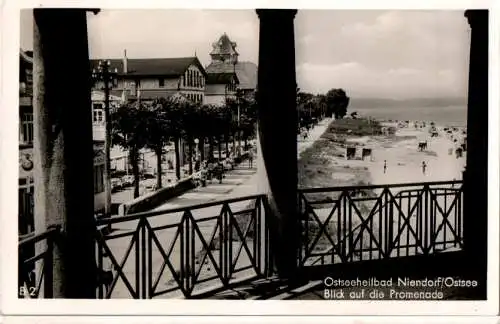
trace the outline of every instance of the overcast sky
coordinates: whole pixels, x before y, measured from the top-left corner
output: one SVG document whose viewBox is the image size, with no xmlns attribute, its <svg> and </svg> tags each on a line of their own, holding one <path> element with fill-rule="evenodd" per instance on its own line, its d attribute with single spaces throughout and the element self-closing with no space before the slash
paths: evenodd
<svg viewBox="0 0 500 324">
<path fill-rule="evenodd" d="M 469 39 L 469 28 L 462 11 L 423 11 L 299 10 L 295 20 L 297 79 L 300 89 L 316 93 L 339 87 L 344 88 L 351 97 L 391 97 L 398 98 L 421 97 L 466 97 Z M 90 53 L 92 58 L 121 57 L 125 48 L 129 58 L 192 56 L 196 53 L 204 65 L 208 65 L 211 46 L 225 31 L 236 44 L 241 60 L 258 62 L 258 18 L 253 10 L 103 10 L 98 15 L 88 14 Z M 32 24 L 31 11 L 24 11 L 21 16 L 21 48 L 32 49 Z"/>
</svg>

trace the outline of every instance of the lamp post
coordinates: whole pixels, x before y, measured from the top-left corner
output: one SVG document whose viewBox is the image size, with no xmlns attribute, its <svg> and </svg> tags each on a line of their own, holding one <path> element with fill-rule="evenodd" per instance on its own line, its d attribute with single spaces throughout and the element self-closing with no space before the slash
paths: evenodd
<svg viewBox="0 0 500 324">
<path fill-rule="evenodd" d="M 237 112 L 237 122 L 238 140 L 238 147 L 237 156 L 240 157 L 241 153 L 241 139 L 240 120 L 240 103 L 241 89 L 237 88 L 236 91 Z"/>
<path fill-rule="evenodd" d="M 200 153 L 199 146 L 199 139 L 197 138 L 195 138 L 194 141 L 196 148 L 196 158 L 198 161 Z"/>
<path fill-rule="evenodd" d="M 111 165 L 110 161 L 111 141 L 111 131 L 110 108 L 110 91 L 117 83 L 117 69 L 111 70 L 111 61 L 107 60 L 105 61 L 99 61 L 97 68 L 92 70 L 92 77 L 95 83 L 95 84 L 102 83 L 103 85 L 102 90 L 104 90 L 105 112 L 105 179 L 105 190 L 106 196 L 105 213 L 105 217 L 111 217 Z"/>
</svg>

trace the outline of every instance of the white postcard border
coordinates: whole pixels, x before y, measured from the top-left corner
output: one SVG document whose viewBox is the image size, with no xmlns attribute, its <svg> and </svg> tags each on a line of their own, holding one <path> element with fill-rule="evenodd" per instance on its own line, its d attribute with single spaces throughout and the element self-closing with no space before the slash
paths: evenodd
<svg viewBox="0 0 500 324">
<path fill-rule="evenodd" d="M 18 75 L 19 27 L 19 4 L 14 0 L 8 0 L 2 9 L 1 47 L 2 51 L 1 77 L 0 144 L 0 183 L 1 247 L 1 311 L 7 315 L 43 315 L 235 315 L 421 315 L 494 315 L 498 314 L 499 258 L 499 210 L 498 206 L 499 190 L 499 140 L 498 129 L 500 120 L 498 115 L 500 86 L 499 79 L 499 15 L 497 10 L 491 10 L 490 42 L 489 155 L 489 212 L 488 233 L 489 237 L 488 254 L 488 300 L 484 302 L 452 301 L 435 302 L 313 301 L 263 301 L 191 300 L 27 300 L 17 300 L 17 239 L 16 219 L 17 211 L 15 188 L 18 182 L 17 148 L 18 134 L 18 110 L 5 107 L 18 107 L 18 83 L 14 81 Z M 259 0 L 240 2 L 221 0 L 208 2 L 200 0 L 185 1 L 181 0 L 161 1 L 144 0 L 140 1 L 72 1 L 68 4 L 53 0 L 41 1 L 26 1 L 22 2 L 23 7 L 40 6 L 43 2 L 43 7 L 68 6 L 74 7 L 125 8 L 171 8 L 240 8 L 277 7 L 278 1 Z M 347 1 L 343 2 L 303 1 L 295 0 L 280 4 L 279 7 L 297 8 L 378 9 L 396 8 L 407 9 L 430 9 L 499 8 L 494 1 L 461 0 L 449 1 Z"/>
</svg>

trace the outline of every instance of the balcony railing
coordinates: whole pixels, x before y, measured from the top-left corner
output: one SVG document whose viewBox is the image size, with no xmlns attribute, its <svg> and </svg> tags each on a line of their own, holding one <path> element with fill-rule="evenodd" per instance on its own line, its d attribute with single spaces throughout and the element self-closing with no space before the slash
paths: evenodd
<svg viewBox="0 0 500 324">
<path fill-rule="evenodd" d="M 42 233 L 25 235 L 21 237 L 18 246 L 18 252 L 19 256 L 18 263 L 18 298 L 52 298 L 53 294 L 53 250 L 57 236 L 60 230 L 59 227 L 53 227 Z"/>
<path fill-rule="evenodd" d="M 194 298 L 198 295 L 227 289 L 237 282 L 266 276 L 270 268 L 268 249 L 268 232 L 265 223 L 265 197 L 260 195 L 246 197 L 162 211 L 144 213 L 111 219 L 98 220 L 99 225 L 111 225 L 115 230 L 112 235 L 97 235 L 97 259 L 98 267 L 103 270 L 106 278 L 98 288 L 98 298 L 152 298 L 160 296 Z"/>
<path fill-rule="evenodd" d="M 300 260 L 301 266 L 309 266 L 403 257 L 422 254 L 426 255 L 440 252 L 452 248 L 462 248 L 463 194 L 461 181 L 397 184 L 378 186 L 362 186 L 308 189 L 300 190 L 299 199 L 302 226 Z"/>
<path fill-rule="evenodd" d="M 97 220 L 98 228 L 112 226 L 113 233 L 105 235 L 96 229 L 96 258 L 100 276 L 96 294 L 97 298 L 197 298 L 228 289 L 245 281 L 268 277 L 274 273 L 269 243 L 269 227 L 266 223 L 268 204 L 264 194 L 179 208 Z M 463 194 L 461 181 L 303 189 L 299 190 L 300 223 L 302 228 L 299 267 L 305 267 L 432 254 L 462 248 Z M 45 233 L 22 239 L 19 244 L 20 267 L 19 284 L 30 297 L 52 298 L 52 250 L 58 230 L 52 229 Z M 35 245 L 42 243 L 47 249 L 35 256 Z M 44 260 L 44 265 L 34 266 L 38 260 Z M 40 294 L 43 279 L 44 295 Z"/>
</svg>

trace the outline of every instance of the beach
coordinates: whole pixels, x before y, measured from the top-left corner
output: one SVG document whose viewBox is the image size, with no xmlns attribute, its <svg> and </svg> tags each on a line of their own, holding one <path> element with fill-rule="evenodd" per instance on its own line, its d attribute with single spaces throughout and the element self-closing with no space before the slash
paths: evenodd
<svg viewBox="0 0 500 324">
<path fill-rule="evenodd" d="M 420 182 L 462 180 L 462 172 L 465 166 L 466 152 L 458 159 L 455 154 L 456 144 L 444 130 L 445 126 L 436 126 L 439 136 L 434 138 L 430 136 L 428 127 L 416 130 L 409 128 L 400 128 L 395 132 L 395 140 L 379 138 L 374 138 L 366 142 L 365 146 L 369 146 L 373 151 L 373 161 L 341 161 L 349 165 L 361 164 L 368 167 L 371 179 L 369 183 L 377 185 L 386 184 Z M 427 141 L 428 149 L 418 152 L 418 145 L 420 141 Z M 457 138 L 461 133 L 461 128 L 451 133 Z M 422 169 L 423 161 L 426 165 L 425 174 Z M 384 164 L 385 160 L 387 168 L 384 173 Z"/>
<path fill-rule="evenodd" d="M 320 222 L 325 223 L 327 233 L 319 234 L 319 225 L 311 214 L 309 220 L 309 233 L 311 242 L 318 234 L 319 239 L 315 245 L 307 248 L 313 248 L 316 253 L 331 253 L 332 244 L 327 235 L 337 242 L 339 233 L 344 237 L 353 231 L 355 237 L 360 230 L 359 226 L 363 220 L 371 219 L 369 226 L 374 235 L 382 240 L 391 240 L 395 246 L 406 246 L 425 245 L 432 240 L 436 241 L 445 241 L 452 238 L 447 227 L 439 227 L 445 220 L 443 213 L 450 213 L 448 204 L 453 197 L 435 193 L 428 198 L 431 204 L 416 208 L 415 204 L 418 196 L 409 197 L 406 190 L 422 190 L 422 185 L 410 187 L 412 183 L 424 183 L 442 181 L 461 180 L 466 158 L 465 152 L 458 158 L 455 150 L 463 140 L 465 128 L 449 128 L 445 125 L 435 125 L 433 131 L 438 136 L 431 136 L 429 122 L 426 127 L 401 126 L 397 123 L 356 121 L 343 120 L 333 122 L 321 137 L 309 148 L 303 152 L 299 161 L 299 187 L 306 188 L 333 188 L 303 195 Z M 367 186 L 380 184 L 379 188 L 364 190 L 365 199 L 357 200 L 353 190 L 349 188 L 349 198 L 340 198 L 343 191 L 335 188 L 350 186 Z M 425 214 L 421 215 L 424 207 L 434 209 L 435 214 L 432 219 L 433 225 L 423 233 L 419 228 Z M 377 205 L 389 197 L 378 200 L 384 189 L 383 185 L 401 185 L 391 189 L 391 197 L 395 197 L 394 203 Z M 366 251 L 366 245 L 372 240 L 366 227 L 363 231 L 363 239 L 358 241 L 352 248 L 356 251 Z M 452 211 L 447 220 L 453 227 L 460 222 Z M 370 255 L 381 253 L 380 249 L 356 255 L 364 259 Z M 438 186 L 439 190 L 454 190 L 452 184 L 443 184 Z M 346 158 L 347 148 L 356 148 L 356 155 Z M 392 128 L 391 134 L 379 134 L 377 127 L 383 129 Z M 416 247 L 402 253 L 406 255 L 420 253 Z M 371 156 L 361 157 L 363 149 L 371 150 Z M 418 145 L 422 142 L 427 142 L 427 148 L 420 150 Z M 399 255 L 401 249 L 393 249 L 390 254 Z M 306 264 L 317 262 L 318 258 L 309 258 Z M 443 248 L 448 249 L 452 244 L 445 244 Z M 374 131 L 374 134 L 367 135 L 362 133 Z M 404 225 L 407 218 L 410 227 Z M 421 166 L 425 163 L 425 172 Z M 385 229 L 391 227 L 390 233 Z M 350 219 L 346 224 L 346 217 Z M 337 212 L 331 213 L 336 208 Z"/>
<path fill-rule="evenodd" d="M 404 183 L 461 180 L 466 158 L 466 151 L 457 159 L 455 150 L 464 139 L 464 127 L 456 127 L 448 133 L 446 125 L 435 125 L 438 136 L 432 137 L 430 131 L 431 125 L 416 129 L 413 125 L 406 127 L 400 127 L 395 123 L 381 122 L 381 127 L 392 127 L 396 129 L 394 134 L 386 135 L 345 136 L 342 141 L 332 140 L 328 131 L 300 156 L 299 163 L 299 183 L 300 187 L 327 187 L 357 185 L 376 185 Z M 356 156 L 351 159 L 346 159 L 346 147 L 356 147 Z M 371 149 L 371 157 L 360 158 L 362 149 Z M 418 148 L 419 142 L 427 142 L 427 148 L 421 151 Z M 323 173 L 329 173 L 331 177 L 325 178 Z M 426 166 L 424 173 L 422 166 L 424 162 Z"/>
</svg>

